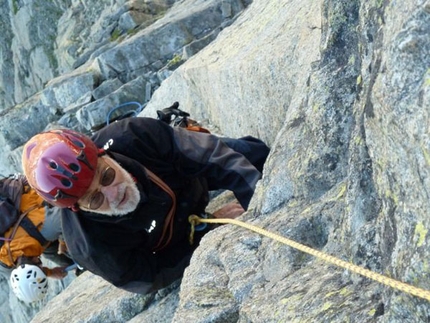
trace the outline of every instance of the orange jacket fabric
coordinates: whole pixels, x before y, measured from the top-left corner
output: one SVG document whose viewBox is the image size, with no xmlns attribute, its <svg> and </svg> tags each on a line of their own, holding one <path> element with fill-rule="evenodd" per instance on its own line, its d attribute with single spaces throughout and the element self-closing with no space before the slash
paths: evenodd
<svg viewBox="0 0 430 323">
<path fill-rule="evenodd" d="M 8 250 L 8 242 L 4 243 L 0 250 L 0 261 L 9 267 L 13 267 L 20 256 L 32 257 L 36 257 L 41 255 L 46 247 L 41 245 L 39 241 L 29 235 L 22 227 L 18 227 L 18 228 L 13 239 L 10 243 L 10 249 L 14 263 L 11 262 Z M 23 193 L 20 208 L 21 213 L 24 212 L 34 205 L 39 205 L 40 207 L 31 211 L 27 216 L 38 229 L 40 232 L 45 218 L 45 210 L 42 205 L 43 201 L 32 188 L 28 193 Z M 14 230 L 14 226 L 5 232 L 5 238 L 9 238 Z"/>
</svg>

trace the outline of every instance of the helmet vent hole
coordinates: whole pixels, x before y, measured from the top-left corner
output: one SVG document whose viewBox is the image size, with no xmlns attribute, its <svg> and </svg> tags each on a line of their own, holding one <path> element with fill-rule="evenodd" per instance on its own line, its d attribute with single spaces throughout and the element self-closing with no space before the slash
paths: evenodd
<svg viewBox="0 0 430 323">
<path fill-rule="evenodd" d="M 54 161 L 51 161 L 49 164 L 49 167 L 50 165 L 51 169 L 55 169 L 54 170 L 58 168 L 57 162 L 56 164 Z"/>
<path fill-rule="evenodd" d="M 72 164 L 69 164 L 70 169 L 75 172 L 78 172 L 80 170 L 80 166 L 79 165 L 75 163 L 70 163 Z"/>
<path fill-rule="evenodd" d="M 81 141 L 74 139 L 72 141 L 74 145 L 75 145 L 80 148 L 84 148 L 85 146 Z"/>
<path fill-rule="evenodd" d="M 65 178 L 62 178 L 61 181 L 62 185 L 63 185 L 68 188 L 72 187 L 72 182 L 69 180 Z"/>
</svg>

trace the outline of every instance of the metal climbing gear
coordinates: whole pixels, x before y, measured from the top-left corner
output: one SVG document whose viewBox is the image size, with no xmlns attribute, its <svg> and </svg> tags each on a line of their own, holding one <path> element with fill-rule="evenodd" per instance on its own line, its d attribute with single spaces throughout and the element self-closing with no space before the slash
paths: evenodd
<svg viewBox="0 0 430 323">
<path fill-rule="evenodd" d="M 162 121 L 174 127 L 178 127 L 185 128 L 188 130 L 197 132 L 210 133 L 210 131 L 203 127 L 196 121 L 190 118 L 189 119 L 190 114 L 186 112 L 179 109 L 179 102 L 175 102 L 169 107 L 165 108 L 161 110 L 157 110 L 157 118 Z"/>
</svg>

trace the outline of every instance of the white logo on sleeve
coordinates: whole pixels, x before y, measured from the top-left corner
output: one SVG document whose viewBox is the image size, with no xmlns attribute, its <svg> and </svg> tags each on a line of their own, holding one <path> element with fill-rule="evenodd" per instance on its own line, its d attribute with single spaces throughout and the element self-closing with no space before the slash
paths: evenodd
<svg viewBox="0 0 430 323">
<path fill-rule="evenodd" d="M 150 233 L 156 228 L 156 224 L 157 224 L 155 220 L 153 220 L 150 227 L 147 229 L 145 230 L 149 233 Z"/>
<path fill-rule="evenodd" d="M 113 144 L 113 139 L 109 139 L 103 147 L 104 150 L 108 150 L 110 146 L 114 145 Z"/>
</svg>

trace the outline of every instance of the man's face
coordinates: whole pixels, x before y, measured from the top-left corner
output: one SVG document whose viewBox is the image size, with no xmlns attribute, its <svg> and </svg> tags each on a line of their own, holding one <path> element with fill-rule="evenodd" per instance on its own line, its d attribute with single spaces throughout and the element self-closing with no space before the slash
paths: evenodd
<svg viewBox="0 0 430 323">
<path fill-rule="evenodd" d="M 92 182 L 85 195 L 78 200 L 78 204 L 81 210 L 108 215 L 124 215 L 135 210 L 140 199 L 140 195 L 136 185 L 128 172 L 123 169 L 118 163 L 108 156 L 101 156 L 98 160 L 96 173 Z"/>
</svg>

